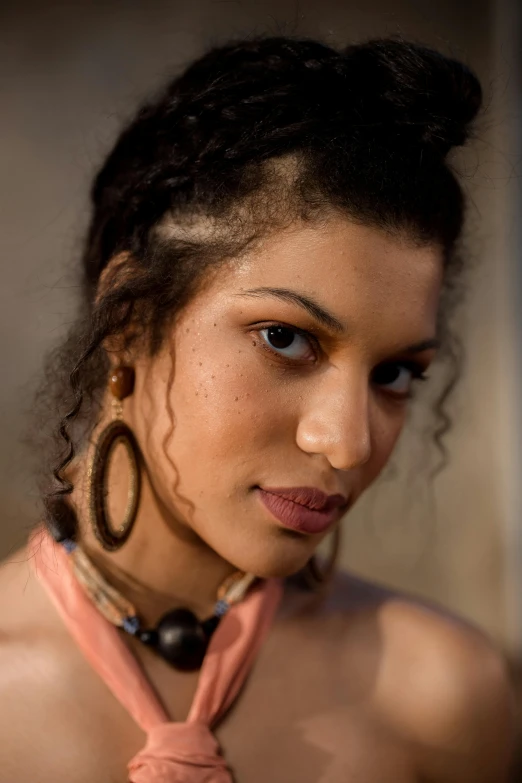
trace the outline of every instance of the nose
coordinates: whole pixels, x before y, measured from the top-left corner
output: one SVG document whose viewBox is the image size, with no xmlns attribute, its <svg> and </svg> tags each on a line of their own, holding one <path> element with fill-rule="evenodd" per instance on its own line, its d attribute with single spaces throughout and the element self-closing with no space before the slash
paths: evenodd
<svg viewBox="0 0 522 783">
<path fill-rule="evenodd" d="M 305 452 L 325 455 L 334 469 L 349 470 L 364 464 L 370 459 L 371 450 L 370 406 L 368 376 L 365 372 L 352 370 L 347 378 L 347 373 L 332 369 L 314 389 L 314 393 L 307 398 L 306 408 L 301 410 L 296 436 L 297 445 Z"/>
</svg>

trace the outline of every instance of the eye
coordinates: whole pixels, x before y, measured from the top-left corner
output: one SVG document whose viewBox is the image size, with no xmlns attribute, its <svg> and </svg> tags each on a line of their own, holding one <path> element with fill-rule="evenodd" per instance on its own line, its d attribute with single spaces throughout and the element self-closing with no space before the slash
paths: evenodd
<svg viewBox="0 0 522 783">
<path fill-rule="evenodd" d="M 378 366 L 372 373 L 372 379 L 373 383 L 384 388 L 385 392 L 390 392 L 397 397 L 408 398 L 412 396 L 412 388 L 414 380 L 419 380 L 423 381 L 427 380 L 423 366 L 415 362 L 390 362 Z"/>
<path fill-rule="evenodd" d="M 312 361 L 317 357 L 312 347 L 312 338 L 304 333 L 292 327 L 277 324 L 258 330 L 265 344 L 263 347 L 283 358 L 298 361 Z"/>
</svg>

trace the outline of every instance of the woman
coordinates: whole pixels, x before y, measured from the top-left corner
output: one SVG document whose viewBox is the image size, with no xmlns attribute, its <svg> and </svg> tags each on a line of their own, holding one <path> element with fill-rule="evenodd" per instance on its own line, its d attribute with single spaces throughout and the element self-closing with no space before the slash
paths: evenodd
<svg viewBox="0 0 522 783">
<path fill-rule="evenodd" d="M 414 781 L 492 783 L 507 779 L 512 731 L 510 691 L 501 657 L 479 631 L 424 604 L 344 573 L 327 580 L 312 555 L 384 467 L 401 432 L 416 381 L 423 379 L 437 351 L 448 346 L 446 303 L 458 269 L 456 247 L 463 223 L 463 194 L 445 158 L 452 147 L 463 144 L 481 103 L 480 85 L 467 68 L 428 49 L 388 39 L 336 50 L 313 41 L 266 37 L 212 49 L 141 110 L 122 134 L 94 183 L 92 218 L 83 256 L 84 314 L 57 358 L 73 389 L 57 393 L 65 412 L 58 428 L 66 447 L 45 497 L 46 523 L 1 571 L 1 783 L 231 781 L 408 783 Z"/>
</svg>

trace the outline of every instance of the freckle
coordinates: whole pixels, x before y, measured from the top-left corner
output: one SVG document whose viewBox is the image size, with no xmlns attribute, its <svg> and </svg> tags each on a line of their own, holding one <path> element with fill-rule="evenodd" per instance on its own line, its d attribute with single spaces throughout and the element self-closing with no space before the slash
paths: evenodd
<svg viewBox="0 0 522 783">
<path fill-rule="evenodd" d="M 189 333 L 190 331 L 190 329 L 188 328 L 185 329 L 186 333 Z"/>
<path fill-rule="evenodd" d="M 211 375 L 211 378 L 213 379 L 216 377 L 213 375 Z"/>
<path fill-rule="evenodd" d="M 238 401 L 239 398 L 237 397 L 235 397 L 235 401 Z"/>
<path fill-rule="evenodd" d="M 195 352 L 195 347 L 193 347 L 192 350 L 192 352 Z"/>
<path fill-rule="evenodd" d="M 202 362 L 199 362 L 199 366 L 202 366 Z"/>
<path fill-rule="evenodd" d="M 196 391 L 195 394 L 195 396 L 198 396 L 199 392 Z"/>
<path fill-rule="evenodd" d="M 212 325 L 215 327 L 218 325 L 215 323 Z"/>
<path fill-rule="evenodd" d="M 226 366 L 228 369 L 230 365 L 228 364 L 226 364 Z"/>
<path fill-rule="evenodd" d="M 257 344 L 255 340 L 253 340 L 252 343 L 253 346 L 256 346 Z"/>
<path fill-rule="evenodd" d="M 205 396 L 206 399 L 208 396 L 208 394 L 203 395 Z"/>
</svg>

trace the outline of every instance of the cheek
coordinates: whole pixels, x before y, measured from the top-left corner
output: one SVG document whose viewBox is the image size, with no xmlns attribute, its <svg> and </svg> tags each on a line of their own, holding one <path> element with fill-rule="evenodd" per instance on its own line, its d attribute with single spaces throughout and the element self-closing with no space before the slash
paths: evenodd
<svg viewBox="0 0 522 783">
<path fill-rule="evenodd" d="M 400 436 L 406 419 L 406 408 L 399 407 L 389 410 L 375 406 L 372 416 L 371 436 L 372 442 L 371 458 L 364 467 L 363 474 L 363 485 L 361 491 L 367 488 L 379 475 L 389 460 Z"/>
<path fill-rule="evenodd" d="M 206 466 L 206 471 L 219 469 L 221 473 L 254 448 L 254 444 L 260 440 L 260 430 L 269 429 L 274 415 L 274 402 L 273 389 L 264 373 L 255 347 L 246 340 L 231 342 L 214 338 L 212 332 L 205 340 L 187 342 L 180 341 L 176 349 L 176 365 L 171 382 L 162 384 L 175 420 L 172 436 L 167 442 L 168 452 L 183 473 Z M 165 437 L 166 417 L 162 416 L 163 437 L 158 431 L 154 439 Z M 202 478 L 208 479 L 208 472 Z"/>
</svg>

